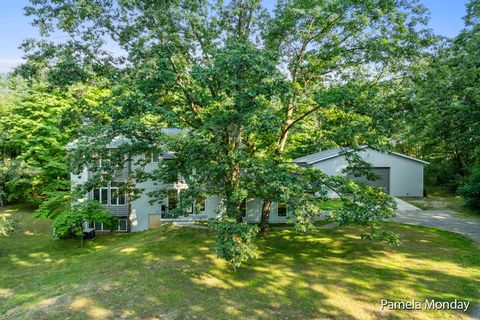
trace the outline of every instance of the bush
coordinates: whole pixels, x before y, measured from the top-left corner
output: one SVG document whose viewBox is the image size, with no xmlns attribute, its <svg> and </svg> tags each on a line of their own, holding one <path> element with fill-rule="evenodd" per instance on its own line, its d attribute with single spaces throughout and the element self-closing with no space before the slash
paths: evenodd
<svg viewBox="0 0 480 320">
<path fill-rule="evenodd" d="M 462 186 L 458 189 L 459 194 L 463 196 L 466 202 L 467 206 L 473 209 L 480 209 L 480 164 L 475 166 L 467 180 L 467 182 Z"/>
<path fill-rule="evenodd" d="M 17 219 L 8 216 L 2 215 L 0 217 L 0 236 L 6 236 L 12 233 L 14 233 L 19 231 L 19 223 Z"/>
<path fill-rule="evenodd" d="M 217 256 L 226 260 L 234 269 L 240 266 L 244 262 L 252 258 L 256 258 L 256 247 L 252 242 L 253 238 L 258 234 L 258 227 L 255 225 L 249 225 L 245 223 L 238 223 L 234 220 L 236 219 L 226 218 L 219 219 L 210 221 L 209 226 L 217 232 L 217 238 L 215 248 Z"/>
<path fill-rule="evenodd" d="M 55 237 L 59 238 L 82 237 L 83 235 L 83 225 L 85 221 L 92 221 L 101 222 L 107 225 L 112 230 L 117 226 L 117 219 L 111 216 L 110 212 L 102 207 L 102 206 L 98 201 L 92 200 L 88 200 L 84 202 L 74 205 L 58 214 L 53 223 Z"/>
</svg>

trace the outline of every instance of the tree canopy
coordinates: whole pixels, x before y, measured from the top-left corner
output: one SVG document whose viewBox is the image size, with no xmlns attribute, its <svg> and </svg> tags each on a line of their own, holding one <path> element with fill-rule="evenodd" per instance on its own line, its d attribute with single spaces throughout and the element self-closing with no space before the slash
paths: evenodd
<svg viewBox="0 0 480 320">
<path fill-rule="evenodd" d="M 318 205 L 333 190 L 343 199 L 344 206 L 330 216 L 342 224 L 356 224 L 371 229 L 365 237 L 397 242 L 396 238 L 381 228 L 381 221 L 394 215 L 394 201 L 382 191 L 346 178 L 327 176 L 318 170 L 301 167 L 291 162 L 296 157 L 331 147 L 346 147 L 356 150 L 363 144 L 382 150 L 405 148 L 430 157 L 440 167 L 458 174 L 457 187 L 469 173 L 471 164 L 478 163 L 478 115 L 478 1 L 469 3 L 465 30 L 455 39 L 432 48 L 437 40 L 426 27 L 428 12 L 417 0 L 333 0 L 327 1 L 279 0 L 270 11 L 258 0 L 209 1 L 205 0 L 141 1 L 74 0 L 67 2 L 52 0 L 33 0 L 26 10 L 44 37 L 40 40 L 27 39 L 23 45 L 28 61 L 13 73 L 23 78 L 28 93 L 4 99 L 0 111 L 13 115 L 0 125 L 6 128 L 9 151 L 4 160 L 22 162 L 26 177 L 34 177 L 25 194 L 46 195 L 48 190 L 33 191 L 53 181 L 64 181 L 67 171 L 64 148 L 67 141 L 77 139 L 77 149 L 72 151 L 72 169 L 77 172 L 86 166 L 98 173 L 79 191 L 85 192 L 103 180 L 112 180 L 117 169 L 144 153 L 175 151 L 175 159 L 163 162 L 153 173 L 144 171 L 146 160 L 137 160 L 125 186 L 131 200 L 140 192 L 134 184 L 150 179 L 157 181 L 185 181 L 190 188 L 182 191 L 180 207 L 190 205 L 200 198 L 220 194 L 224 199 L 223 221 L 216 225 L 226 239 L 239 232 L 248 243 L 252 230 L 242 226 L 241 203 L 250 197 L 263 199 L 260 234 L 268 234 L 270 208 L 273 202 L 286 202 L 295 215 L 298 229 L 307 230 L 320 211 Z M 368 164 L 351 154 L 346 171 L 359 176 L 368 173 Z M 106 144 L 119 135 L 127 141 L 107 155 Z M 101 172 L 96 170 L 94 159 L 108 158 L 109 162 Z M 161 131 L 166 127 L 185 129 L 174 137 Z M 165 194 L 160 191 L 149 194 L 154 201 L 160 201 Z M 217 247 L 217 251 L 233 256 L 230 247 Z M 249 258 L 250 245 L 243 246 Z M 64 131 L 66 121 L 71 125 Z"/>
</svg>

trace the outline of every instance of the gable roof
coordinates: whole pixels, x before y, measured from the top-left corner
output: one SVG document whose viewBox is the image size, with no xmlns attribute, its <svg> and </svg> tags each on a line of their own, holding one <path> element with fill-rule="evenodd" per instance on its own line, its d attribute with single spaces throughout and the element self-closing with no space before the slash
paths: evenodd
<svg viewBox="0 0 480 320">
<path fill-rule="evenodd" d="M 355 152 L 355 150 L 348 148 L 335 148 L 321 151 L 313 154 L 298 158 L 293 160 L 293 162 L 301 164 L 305 164 L 309 165 L 315 163 L 327 160 L 328 159 L 334 158 L 341 155 L 352 152 Z M 387 153 L 397 156 L 405 158 L 425 164 L 429 164 L 429 162 L 415 158 L 402 154 L 390 151 L 387 151 Z M 358 151 L 363 150 L 367 148 L 374 149 L 370 147 L 365 145 L 359 147 Z"/>
</svg>

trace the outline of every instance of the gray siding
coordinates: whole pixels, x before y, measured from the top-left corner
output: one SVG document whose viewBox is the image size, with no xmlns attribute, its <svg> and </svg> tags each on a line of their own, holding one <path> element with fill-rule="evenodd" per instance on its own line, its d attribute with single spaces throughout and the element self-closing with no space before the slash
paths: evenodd
<svg viewBox="0 0 480 320">
<path fill-rule="evenodd" d="M 420 162 L 392 154 L 380 152 L 371 148 L 368 148 L 358 151 L 363 160 L 370 163 L 375 167 L 379 167 L 390 168 L 390 195 L 395 196 L 423 196 L 424 170 L 424 164 Z M 339 156 L 316 163 L 311 165 L 329 175 L 345 175 L 342 171 L 346 168 L 348 164 L 344 156 Z"/>
</svg>

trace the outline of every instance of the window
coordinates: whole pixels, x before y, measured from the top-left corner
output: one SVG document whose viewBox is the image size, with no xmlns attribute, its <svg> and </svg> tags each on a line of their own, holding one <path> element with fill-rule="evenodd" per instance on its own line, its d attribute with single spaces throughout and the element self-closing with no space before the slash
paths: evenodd
<svg viewBox="0 0 480 320">
<path fill-rule="evenodd" d="M 287 207 L 286 203 L 278 203 L 277 215 L 280 217 L 286 217 L 287 215 Z"/>
<path fill-rule="evenodd" d="M 177 208 L 178 202 L 178 191 L 176 190 L 169 190 L 167 194 L 168 200 L 168 210 L 172 210 L 176 208 Z"/>
<path fill-rule="evenodd" d="M 90 227 L 88 228 L 93 228 L 97 231 L 111 231 L 104 223 L 100 222 L 93 221 L 89 221 L 88 226 Z M 126 218 L 120 218 L 119 220 L 118 218 L 118 223 L 116 231 L 128 231 L 128 223 Z"/>
<path fill-rule="evenodd" d="M 125 192 L 121 192 L 120 190 L 123 186 L 123 183 L 116 182 L 112 182 L 110 188 L 110 204 L 113 206 L 125 205 L 126 203 L 126 196 Z"/>
<path fill-rule="evenodd" d="M 195 212 L 205 212 L 206 208 L 206 199 L 203 197 L 198 197 L 195 202 Z"/>
<path fill-rule="evenodd" d="M 146 152 L 144 155 L 144 160 L 145 158 L 146 162 L 151 162 L 152 160 L 152 154 L 150 152 Z"/>
<path fill-rule="evenodd" d="M 107 158 L 102 158 L 102 156 L 97 154 L 93 158 L 95 162 L 97 168 L 101 168 L 102 167 L 109 162 L 108 161 L 108 160 L 111 155 L 111 150 L 108 150 L 107 154 Z"/>
<path fill-rule="evenodd" d="M 127 227 L 128 223 L 127 224 L 127 219 L 119 219 L 118 224 L 118 231 L 127 231 Z"/>
<path fill-rule="evenodd" d="M 101 204 L 108 205 L 108 187 L 105 186 L 103 187 L 93 189 L 93 199 L 99 201 Z"/>
<path fill-rule="evenodd" d="M 242 215 L 242 217 L 246 217 L 246 202 L 247 200 L 246 199 L 242 201 L 240 205 L 239 210 Z"/>
<path fill-rule="evenodd" d="M 159 162 L 160 158 L 160 153 L 158 152 L 153 152 L 152 157 L 152 161 L 155 162 Z"/>
<path fill-rule="evenodd" d="M 94 222 L 94 227 L 96 231 L 110 231 L 103 223 L 99 222 Z"/>
<path fill-rule="evenodd" d="M 159 152 L 155 151 L 151 152 L 146 152 L 145 155 L 145 160 L 148 162 L 159 162 L 159 161 L 161 157 Z"/>
</svg>

